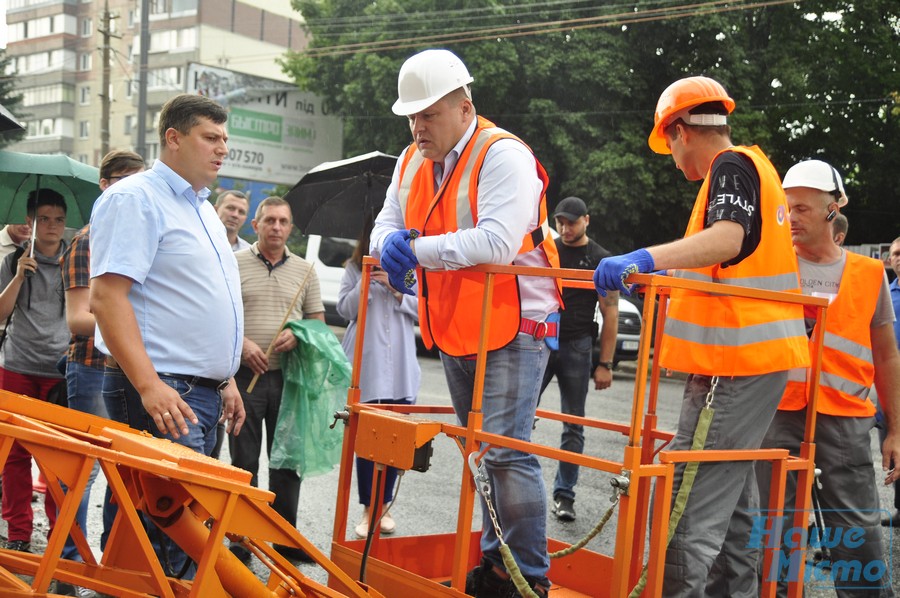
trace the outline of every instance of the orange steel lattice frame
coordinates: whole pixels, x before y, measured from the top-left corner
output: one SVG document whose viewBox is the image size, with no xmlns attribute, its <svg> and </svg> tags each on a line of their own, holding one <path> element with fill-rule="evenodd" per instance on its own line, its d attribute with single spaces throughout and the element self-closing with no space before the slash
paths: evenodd
<svg viewBox="0 0 900 598">
<path fill-rule="evenodd" d="M 18 442 L 30 452 L 47 479 L 49 491 L 59 507 L 58 518 L 42 555 L 0 549 L 0 596 L 46 596 L 53 580 L 83 586 L 111 596 L 220 597 L 228 596 L 337 598 L 346 596 L 380 598 L 382 594 L 351 579 L 269 506 L 275 495 L 249 485 L 251 473 L 229 466 L 173 443 L 111 421 L 5 391 L 0 391 L 0 464 L 5 463 L 14 442 Z M 97 561 L 74 518 L 95 462 L 100 464 L 119 509 L 101 560 Z M 150 517 L 198 564 L 193 582 L 166 576 L 153 550 L 139 511 Z M 305 550 L 329 573 L 332 587 L 326 587 L 304 575 L 267 543 L 276 543 Z M 224 538 L 244 542 L 271 573 L 264 583 L 228 550 Z M 73 538 L 84 563 L 60 559 L 60 555 L 67 535 Z M 31 582 L 22 580 L 19 575 L 31 576 Z"/>
<path fill-rule="evenodd" d="M 787 450 L 662 451 L 673 434 L 658 429 L 657 400 L 661 367 L 650 355 L 651 333 L 659 347 L 670 289 L 676 288 L 812 306 L 816 312 L 819 330 L 823 329 L 827 299 L 655 275 L 629 276 L 628 283 L 642 285 L 645 296 L 642 330 L 630 423 L 624 424 L 538 409 L 539 417 L 619 433 L 627 438 L 621 463 L 483 432 L 481 405 L 486 363 L 486 330 L 490 327 L 491 311 L 486 307 L 481 314 L 482 330 L 476 361 L 476 376 L 471 413 L 465 426 L 413 418 L 412 425 L 421 421 L 454 439 L 461 452 L 461 484 L 455 532 L 418 536 L 381 537 L 377 525 L 368 558 L 366 583 L 393 598 L 418 598 L 424 596 L 464 596 L 465 574 L 480 561 L 479 531 L 471 531 L 476 500 L 474 483 L 467 465 L 467 456 L 478 451 L 481 444 L 509 447 L 550 459 L 573 463 L 630 479 L 629 489 L 619 498 L 614 554 L 606 555 L 583 548 L 571 555 L 551 561 L 551 598 L 629 596 L 646 564 L 649 578 L 642 596 L 659 596 L 662 588 L 662 574 L 673 489 L 674 463 L 688 461 L 767 460 L 773 462 L 770 511 L 782 514 L 787 470 L 799 472 L 798 488 L 807 488 L 797 495 L 795 525 L 805 526 L 805 513 L 810 507 L 810 491 L 813 476 L 815 413 L 822 348 L 821 334 L 813 339 L 812 370 L 806 430 L 799 457 L 790 457 Z M 360 417 L 366 413 L 366 434 L 377 432 L 381 413 L 385 427 L 402 414 L 452 416 L 452 408 L 433 405 L 360 405 L 359 373 L 363 347 L 370 272 L 376 260 L 364 258 L 352 381 L 348 394 L 348 420 L 344 440 L 332 543 L 332 560 L 350 575 L 359 573 L 365 540 L 346 540 L 353 459 L 361 429 Z M 468 270 L 486 273 L 484 307 L 491 304 L 495 273 L 562 278 L 564 286 L 593 289 L 592 271 L 508 266 L 480 266 Z M 409 443 L 382 452 L 377 461 L 387 465 L 408 461 Z M 775 582 L 765 582 L 761 589 L 762 596 L 775 596 Z M 570 546 L 551 537 L 547 542 L 551 552 Z M 790 583 L 790 596 L 801 596 L 802 583 Z M 776 558 L 777 547 L 765 549 L 765 564 Z M 654 323 L 654 305 L 658 298 L 660 318 Z M 803 579 L 804 558 L 800 558 L 799 579 Z M 780 519 L 773 519 L 774 533 L 780 529 Z"/>
</svg>

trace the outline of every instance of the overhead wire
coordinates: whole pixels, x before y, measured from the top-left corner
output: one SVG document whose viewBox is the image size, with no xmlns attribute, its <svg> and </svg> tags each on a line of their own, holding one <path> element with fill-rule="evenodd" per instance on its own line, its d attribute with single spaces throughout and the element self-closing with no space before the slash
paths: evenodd
<svg viewBox="0 0 900 598">
<path fill-rule="evenodd" d="M 547 12 L 546 8 L 569 12 L 583 12 L 597 9 L 596 0 L 563 0 L 555 2 L 512 4 L 435 11 L 370 14 L 331 18 L 316 18 L 316 25 L 321 35 L 330 32 L 337 34 L 341 31 L 358 31 L 361 25 L 369 27 L 380 24 L 390 25 L 393 31 L 408 25 L 418 26 L 438 22 L 445 27 L 452 27 L 461 23 L 489 18 L 501 19 L 506 18 L 521 19 L 540 12 Z M 603 7 L 608 10 L 634 5 L 628 4 L 608 4 Z M 575 4 L 591 4 L 580 8 L 569 6 Z M 684 0 L 661 0 L 670 3 Z"/>
<path fill-rule="evenodd" d="M 542 34 L 566 32 L 603 27 L 621 26 L 630 24 L 699 16 L 789 4 L 803 0 L 773 0 L 735 4 L 726 0 L 714 0 L 692 4 L 684 4 L 638 12 L 626 12 L 582 18 L 474 29 L 456 33 L 448 33 L 325 46 L 307 48 L 297 53 L 311 57 L 327 57 L 401 49 L 419 46 L 426 42 L 461 43 L 511 38 Z"/>
<path fill-rule="evenodd" d="M 343 27 L 354 30 L 359 30 L 360 26 L 371 26 L 382 22 L 390 25 L 393 31 L 407 24 L 417 26 L 439 21 L 443 27 L 452 27 L 458 23 L 475 19 L 483 20 L 490 18 L 501 19 L 506 18 L 521 19 L 530 15 L 548 12 L 558 12 L 575 13 L 598 9 L 611 10 L 626 10 L 634 13 L 634 3 L 608 3 L 599 8 L 595 0 L 557 0 L 545 2 L 506 3 L 489 6 L 427 11 L 383 13 L 369 13 L 344 17 L 316 17 L 315 22 L 321 36 L 327 28 L 338 30 Z M 662 5 L 679 3 L 685 0 L 657 0 L 651 4 Z M 587 4 L 587 6 L 575 7 L 579 4 Z"/>
</svg>

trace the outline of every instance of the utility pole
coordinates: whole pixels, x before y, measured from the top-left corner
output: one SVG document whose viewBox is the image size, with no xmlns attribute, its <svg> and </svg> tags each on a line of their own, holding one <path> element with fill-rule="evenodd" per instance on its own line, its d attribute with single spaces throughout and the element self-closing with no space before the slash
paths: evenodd
<svg viewBox="0 0 900 598">
<path fill-rule="evenodd" d="M 138 124 L 137 141 L 135 151 L 146 160 L 147 97 L 148 55 L 150 42 L 149 25 L 149 0 L 141 0 L 141 17 L 139 72 L 138 113 L 137 120 Z"/>
<path fill-rule="evenodd" d="M 111 100 L 109 92 L 110 84 L 110 51 L 110 38 L 115 37 L 121 37 L 111 34 L 111 24 L 113 17 L 110 13 L 108 0 L 104 0 L 104 9 L 102 14 L 100 31 L 103 37 L 102 54 L 102 87 L 100 95 L 102 108 L 100 128 L 101 132 L 101 156 L 105 156 L 109 152 L 110 126 L 110 108 Z"/>
</svg>

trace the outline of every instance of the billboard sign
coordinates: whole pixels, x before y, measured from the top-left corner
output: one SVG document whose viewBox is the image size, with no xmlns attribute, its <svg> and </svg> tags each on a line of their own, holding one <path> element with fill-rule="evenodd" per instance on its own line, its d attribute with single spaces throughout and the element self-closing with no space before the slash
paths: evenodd
<svg viewBox="0 0 900 598">
<path fill-rule="evenodd" d="M 220 172 L 221 176 L 293 186 L 310 169 L 323 162 L 337 160 L 342 157 L 342 122 L 339 117 L 327 115 L 323 108 L 323 101 L 316 95 L 298 90 L 288 83 L 253 76 L 225 69 L 193 63 L 189 65 L 186 92 L 209 96 L 229 109 L 228 132 L 228 156 Z"/>
</svg>

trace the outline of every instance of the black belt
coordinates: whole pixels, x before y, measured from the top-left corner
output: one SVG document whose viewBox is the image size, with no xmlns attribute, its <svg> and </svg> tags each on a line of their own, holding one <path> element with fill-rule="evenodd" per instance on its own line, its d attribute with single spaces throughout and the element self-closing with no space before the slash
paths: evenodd
<svg viewBox="0 0 900 598">
<path fill-rule="evenodd" d="M 219 380 L 198 376 L 194 376 L 163 372 L 157 372 L 158 376 L 172 378 L 183 381 L 193 386 L 199 386 L 209 388 L 214 390 L 221 391 L 227 387 L 229 383 L 229 379 Z"/>
</svg>

